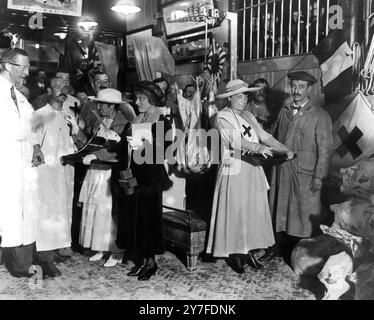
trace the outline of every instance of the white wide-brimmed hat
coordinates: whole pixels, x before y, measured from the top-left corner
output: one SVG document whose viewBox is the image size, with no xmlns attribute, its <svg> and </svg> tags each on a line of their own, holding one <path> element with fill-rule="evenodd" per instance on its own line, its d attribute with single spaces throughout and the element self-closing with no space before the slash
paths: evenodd
<svg viewBox="0 0 374 320">
<path fill-rule="evenodd" d="M 226 86 L 225 91 L 217 95 L 217 98 L 221 99 L 226 98 L 227 98 L 236 94 L 246 92 L 253 92 L 258 91 L 262 89 L 261 87 L 249 87 L 249 84 L 239 79 L 235 79 L 237 80 L 232 80 L 228 82 Z"/>
<path fill-rule="evenodd" d="M 111 88 L 107 88 L 107 89 L 100 90 L 97 95 L 97 97 L 93 96 L 89 96 L 88 99 L 90 100 L 107 103 L 114 104 L 120 104 L 126 101 L 122 99 L 122 95 L 120 91 Z"/>
</svg>

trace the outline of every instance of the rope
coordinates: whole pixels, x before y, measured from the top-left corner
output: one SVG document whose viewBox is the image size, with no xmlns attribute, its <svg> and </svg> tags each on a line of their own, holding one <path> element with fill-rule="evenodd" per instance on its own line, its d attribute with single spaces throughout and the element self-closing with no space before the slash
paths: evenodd
<svg viewBox="0 0 374 320">
<path fill-rule="evenodd" d="M 360 79 L 360 73 L 364 64 L 362 48 L 360 44 L 361 43 L 356 42 L 352 45 L 351 49 L 353 53 L 353 59 L 354 63 L 353 68 L 353 91 L 357 91 L 362 89 L 361 87 L 362 85 Z"/>
</svg>

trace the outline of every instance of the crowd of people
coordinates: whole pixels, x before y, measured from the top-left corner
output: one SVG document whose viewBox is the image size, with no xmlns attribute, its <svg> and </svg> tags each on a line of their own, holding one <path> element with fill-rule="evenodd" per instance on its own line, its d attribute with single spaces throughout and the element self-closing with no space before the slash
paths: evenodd
<svg viewBox="0 0 374 320">
<path fill-rule="evenodd" d="M 136 83 L 131 94 L 124 94 L 111 87 L 109 76 L 102 72 L 95 73 L 93 81 L 96 96 L 88 96 L 83 92 L 76 92 L 70 82 L 69 72 L 57 72 L 49 82 L 44 71 L 39 71 L 37 79 L 29 93 L 30 103 L 21 91 L 29 74 L 29 61 L 27 53 L 19 48 L 5 50 L 0 59 L 0 99 L 6 120 L 2 126 L 0 135 L 6 154 L 0 159 L 0 167 L 3 172 L 0 188 L 1 205 L 0 218 L 1 245 L 5 267 L 14 277 L 32 277 L 34 265 L 40 265 L 45 277 L 57 277 L 62 274 L 56 265 L 70 258 L 74 251 L 84 254 L 83 248 L 91 251 L 90 261 L 103 261 L 103 267 L 111 267 L 131 259 L 135 266 L 127 273 L 141 281 L 148 280 L 159 270 L 155 256 L 164 253 L 162 194 L 171 184 L 163 162 L 166 158 L 165 153 L 160 161 L 157 149 L 161 144 L 166 148 L 172 142 L 164 137 L 178 122 L 178 108 L 174 108 L 176 102 L 175 91 L 164 78 Z M 219 132 L 222 143 L 222 156 L 218 165 L 206 252 L 216 258 L 226 258 L 229 266 L 237 273 L 245 273 L 245 263 L 256 269 L 264 268 L 261 262 L 290 252 L 298 240 L 317 235 L 321 212 L 320 196 L 332 149 L 332 126 L 330 117 L 322 108 L 313 104 L 308 96 L 317 79 L 305 72 L 290 72 L 289 77 L 293 104 L 281 108 L 276 115 L 268 108 L 266 100 L 269 84 L 265 79 L 259 79 L 251 85 L 239 79 L 228 82 L 225 89 L 216 99 L 227 100 L 226 106 L 215 115 L 214 128 Z M 285 156 L 285 161 L 274 166 L 253 162 L 254 155 L 269 159 L 280 154 Z M 185 99 L 192 100 L 197 90 L 196 84 L 188 84 L 183 91 Z M 150 140 L 136 138 L 135 133 L 138 127 L 150 129 Z M 150 145 L 153 152 L 151 161 L 141 163 L 137 160 L 147 152 Z M 62 163 L 61 158 L 68 155 L 77 155 L 74 163 Z M 262 248 L 265 253 L 259 260 L 253 252 Z"/>
</svg>

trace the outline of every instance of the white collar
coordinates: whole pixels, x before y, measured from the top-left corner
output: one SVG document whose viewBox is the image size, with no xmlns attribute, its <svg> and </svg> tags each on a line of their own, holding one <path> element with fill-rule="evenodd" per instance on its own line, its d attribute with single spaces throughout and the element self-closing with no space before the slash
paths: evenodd
<svg viewBox="0 0 374 320">
<path fill-rule="evenodd" d="M 308 103 L 310 99 L 309 98 L 306 102 L 299 106 L 296 106 L 295 102 L 291 104 L 291 107 L 298 108 L 299 110 L 305 107 L 307 103 Z"/>
<path fill-rule="evenodd" d="M 1 74 L 0 77 L 0 87 L 5 87 L 3 86 L 10 88 L 14 85 L 13 84 L 3 76 Z"/>
</svg>

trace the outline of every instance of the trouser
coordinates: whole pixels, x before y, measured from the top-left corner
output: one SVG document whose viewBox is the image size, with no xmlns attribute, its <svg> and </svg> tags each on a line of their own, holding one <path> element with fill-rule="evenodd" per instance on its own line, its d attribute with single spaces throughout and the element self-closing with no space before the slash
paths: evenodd
<svg viewBox="0 0 374 320">
<path fill-rule="evenodd" d="M 36 252 L 36 248 L 35 243 L 25 246 L 9 247 L 3 248 L 3 258 L 5 266 L 12 276 L 26 276 L 29 272 L 30 267 L 33 265 L 34 259 Z"/>
</svg>

